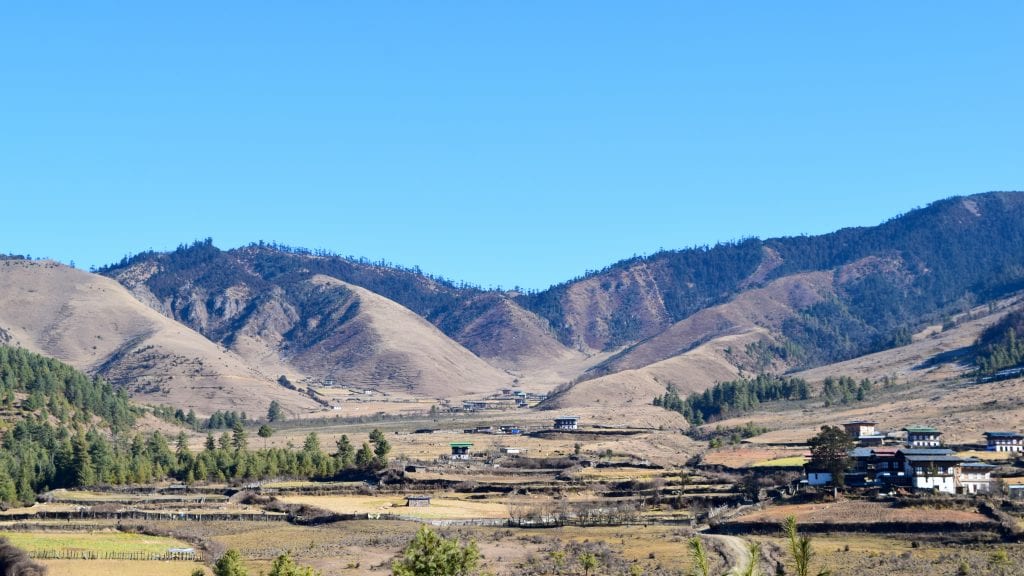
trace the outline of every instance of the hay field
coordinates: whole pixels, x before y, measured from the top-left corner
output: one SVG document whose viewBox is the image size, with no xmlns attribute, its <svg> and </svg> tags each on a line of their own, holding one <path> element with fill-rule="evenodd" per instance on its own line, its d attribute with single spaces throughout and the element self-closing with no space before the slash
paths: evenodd
<svg viewBox="0 0 1024 576">
<path fill-rule="evenodd" d="M 204 574 L 212 574 L 202 563 L 188 562 L 133 561 L 105 560 L 40 560 L 39 563 L 47 567 L 49 576 L 190 576 L 196 568 L 204 570 Z"/>
<path fill-rule="evenodd" d="M 454 498 L 434 498 L 428 507 L 407 507 L 403 496 L 386 496 L 338 495 L 336 496 L 285 496 L 278 499 L 289 504 L 303 504 L 313 506 L 341 514 L 392 514 L 427 519 L 503 519 L 509 516 L 508 505 L 503 502 L 497 502 L 489 500 L 466 500 Z"/>
<path fill-rule="evenodd" d="M 879 522 L 943 522 L 966 523 L 985 523 L 990 521 L 987 517 L 976 511 L 969 510 L 912 508 L 897 508 L 883 502 L 875 502 L 860 500 L 841 500 L 836 502 L 828 502 L 774 506 L 742 516 L 736 520 L 737 523 L 752 522 L 782 522 L 787 516 L 794 516 L 799 523 L 825 523 L 836 522 L 869 524 Z"/>
<path fill-rule="evenodd" d="M 0 537 L 6 538 L 14 545 L 30 553 L 49 550 L 58 550 L 70 548 L 99 553 L 114 552 L 166 553 L 170 548 L 190 548 L 190 544 L 173 538 L 112 531 L 93 532 L 71 531 L 66 532 L 54 531 L 37 531 L 31 532 L 9 531 L 0 531 Z"/>
<path fill-rule="evenodd" d="M 790 456 L 788 457 L 779 458 L 757 462 L 751 466 L 755 468 L 762 467 L 777 467 L 802 468 L 807 461 L 807 459 L 803 456 Z"/>
</svg>

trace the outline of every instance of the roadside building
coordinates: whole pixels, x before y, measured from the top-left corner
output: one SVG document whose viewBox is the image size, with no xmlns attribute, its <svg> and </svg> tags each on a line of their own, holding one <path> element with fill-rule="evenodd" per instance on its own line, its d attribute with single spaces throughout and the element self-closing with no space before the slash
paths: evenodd
<svg viewBox="0 0 1024 576">
<path fill-rule="evenodd" d="M 998 452 L 1010 452 L 1019 453 L 1024 452 L 1024 434 L 1013 432 L 984 432 L 987 443 L 987 450 Z"/>
<path fill-rule="evenodd" d="M 554 419 L 554 428 L 557 430 L 577 430 L 579 423 L 579 416 L 561 416 Z"/>
<path fill-rule="evenodd" d="M 907 434 L 907 446 L 913 448 L 930 448 L 942 446 L 939 437 L 942 433 L 938 430 L 932 427 L 924 426 L 911 426 L 903 429 Z"/>
<path fill-rule="evenodd" d="M 469 450 L 473 444 L 468 442 L 454 442 L 450 443 L 451 455 L 451 460 L 469 460 L 470 458 Z"/>
</svg>

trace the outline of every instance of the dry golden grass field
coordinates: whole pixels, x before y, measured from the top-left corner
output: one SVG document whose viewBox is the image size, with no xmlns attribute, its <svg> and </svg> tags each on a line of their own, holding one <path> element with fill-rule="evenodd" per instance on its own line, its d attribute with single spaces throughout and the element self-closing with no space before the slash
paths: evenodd
<svg viewBox="0 0 1024 576">
<path fill-rule="evenodd" d="M 490 499 L 486 500 L 472 500 L 456 497 L 433 497 L 429 506 L 419 507 L 408 507 L 403 496 L 381 496 L 342 495 L 338 496 L 285 496 L 278 499 L 289 504 L 304 504 L 343 514 L 391 514 L 426 519 L 499 519 L 508 518 L 509 511 L 507 503 Z"/>
<path fill-rule="evenodd" d="M 981 523 L 990 521 L 987 517 L 973 510 L 939 509 L 903 507 L 895 507 L 887 503 L 848 499 L 830 502 L 773 506 L 740 517 L 736 522 L 782 522 L 787 516 L 793 516 L 801 523 L 849 523 L 904 522 L 909 523 L 920 522 Z"/>
<path fill-rule="evenodd" d="M 205 574 L 212 574 L 209 568 L 199 563 L 187 562 L 133 561 L 108 560 L 43 560 L 38 562 L 42 564 L 48 569 L 48 576 L 190 576 L 197 569 L 203 569 Z"/>
</svg>

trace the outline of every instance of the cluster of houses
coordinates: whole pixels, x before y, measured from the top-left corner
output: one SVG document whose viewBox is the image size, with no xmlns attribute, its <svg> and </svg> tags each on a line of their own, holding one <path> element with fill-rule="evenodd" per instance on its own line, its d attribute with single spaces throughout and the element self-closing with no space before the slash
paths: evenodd
<svg viewBox="0 0 1024 576">
<path fill-rule="evenodd" d="M 521 435 L 525 430 L 516 425 L 509 424 L 496 427 L 490 426 L 473 428 L 464 430 L 464 433 Z M 470 448 L 474 445 L 470 442 L 451 442 L 450 447 L 450 460 L 471 460 Z M 580 416 L 559 416 L 554 419 L 552 428 L 555 430 L 566 431 L 579 430 Z M 510 455 L 518 455 L 522 453 L 523 449 L 512 447 L 504 447 L 500 449 L 503 454 Z"/>
<path fill-rule="evenodd" d="M 532 403 L 536 403 L 545 399 L 546 395 L 525 392 L 509 388 L 503 389 L 497 394 L 492 395 L 482 400 L 464 400 L 462 406 L 463 410 L 468 412 L 488 410 L 505 410 L 519 408 L 526 408 Z"/>
<path fill-rule="evenodd" d="M 975 494 L 991 492 L 993 466 L 974 458 L 958 456 L 953 450 L 942 446 L 941 431 L 929 426 L 912 426 L 904 428 L 906 439 L 902 445 L 888 445 L 892 436 L 876 430 L 876 422 L 861 420 L 843 424 L 847 434 L 857 442 L 857 446 L 849 453 L 852 465 L 844 477 L 846 486 L 889 489 L 899 488 L 953 494 Z M 985 432 L 987 451 L 1024 453 L 1024 434 L 1013 432 Z M 810 463 L 804 466 L 808 484 L 819 486 L 833 483 L 832 474 Z"/>
</svg>

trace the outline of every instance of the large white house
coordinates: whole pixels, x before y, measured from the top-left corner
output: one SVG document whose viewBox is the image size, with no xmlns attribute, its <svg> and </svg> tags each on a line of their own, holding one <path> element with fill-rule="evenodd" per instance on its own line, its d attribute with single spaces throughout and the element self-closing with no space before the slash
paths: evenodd
<svg viewBox="0 0 1024 576">
<path fill-rule="evenodd" d="M 933 427 L 925 426 L 912 426 L 903 429 L 907 434 L 907 446 L 913 448 L 933 448 L 941 446 L 941 442 L 939 438 L 942 433 Z"/>
<path fill-rule="evenodd" d="M 1013 452 L 1017 453 L 1024 452 L 1024 434 L 1013 432 L 984 432 L 987 442 L 987 450 L 999 452 Z"/>
<path fill-rule="evenodd" d="M 956 479 L 957 471 L 962 459 L 947 449 L 906 449 L 899 452 L 899 457 L 903 464 L 904 475 L 910 479 L 910 486 L 916 490 L 935 491 L 952 494 L 956 493 L 957 484 Z"/>
</svg>

